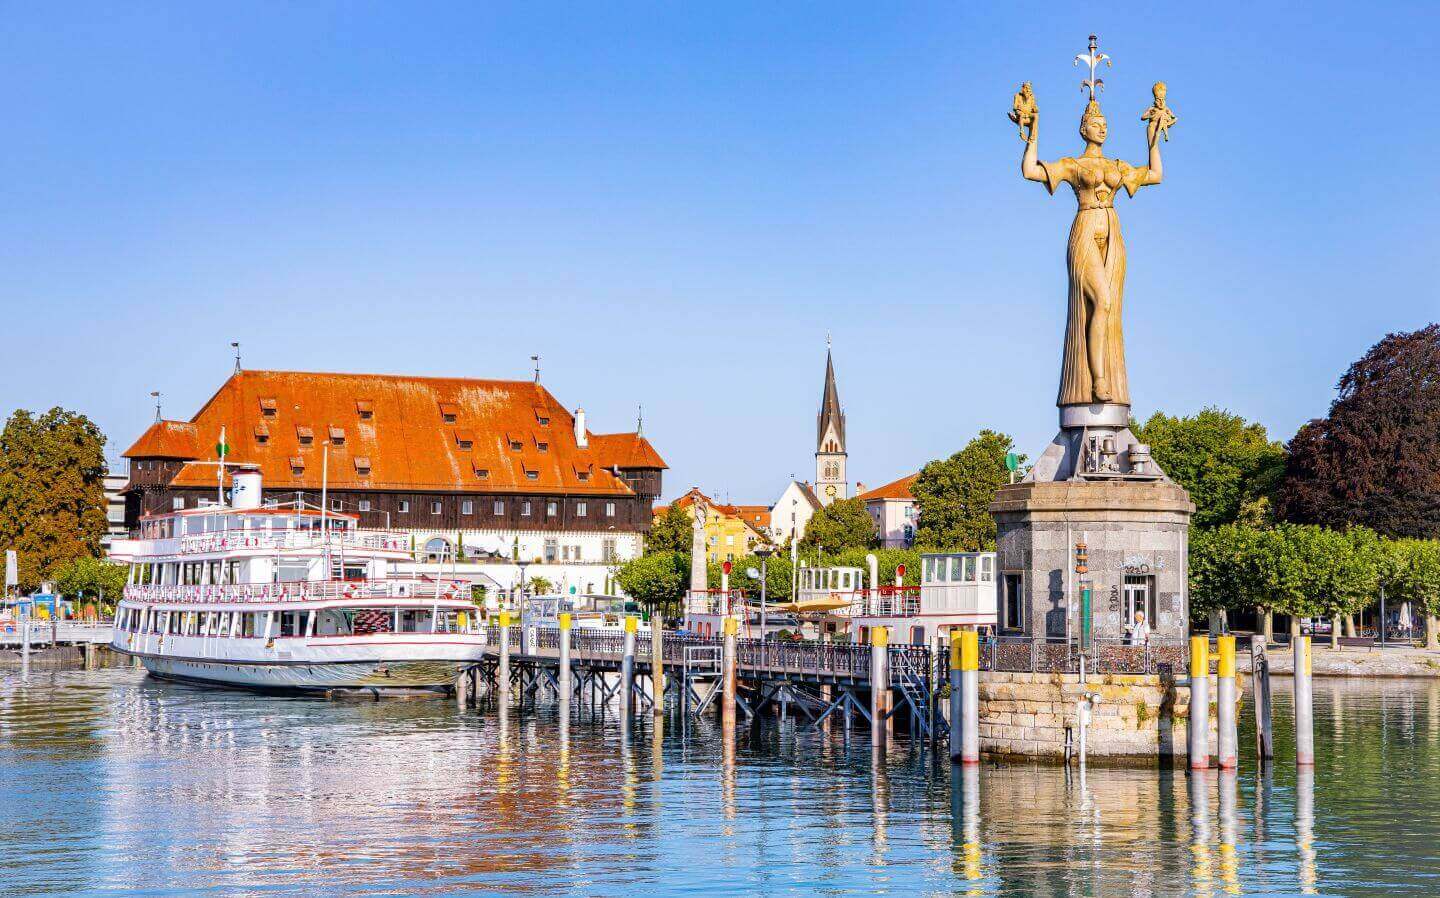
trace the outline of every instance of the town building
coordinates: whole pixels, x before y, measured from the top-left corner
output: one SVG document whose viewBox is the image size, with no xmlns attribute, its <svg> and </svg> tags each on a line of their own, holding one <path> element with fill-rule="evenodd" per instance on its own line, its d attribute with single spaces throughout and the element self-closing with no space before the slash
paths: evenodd
<svg viewBox="0 0 1440 898">
<path fill-rule="evenodd" d="M 865 507 L 874 524 L 876 534 L 882 548 L 909 548 L 913 546 L 918 518 L 916 504 L 909 488 L 919 475 L 912 474 L 872 490 L 861 492 L 857 497 L 865 503 Z"/>
<path fill-rule="evenodd" d="M 441 567 L 495 591 L 511 591 L 521 579 L 543 578 L 559 589 L 614 595 L 613 566 L 640 555 L 666 464 L 640 431 L 596 435 L 588 429 L 583 409 L 571 412 L 538 382 L 386 375 L 237 370 L 189 421 L 157 420 L 124 454 L 130 463 L 125 512 L 126 529 L 133 531 L 142 515 L 201 506 L 220 498 L 216 461 L 223 440 L 226 461 L 250 463 L 259 467 L 268 500 L 297 502 L 358 515 L 360 527 L 410 530 L 418 566 Z"/>
<path fill-rule="evenodd" d="M 118 538 L 125 538 L 128 534 L 125 519 L 126 498 L 125 491 L 129 481 L 128 473 L 111 469 L 104 475 L 103 484 L 106 503 L 107 529 L 101 540 L 102 553 L 108 554 L 112 542 Z"/>
<path fill-rule="evenodd" d="M 706 508 L 705 533 L 707 562 L 733 561 L 738 558 L 752 553 L 758 546 L 771 544 L 768 528 L 769 512 L 764 506 L 747 505 L 743 506 L 717 503 L 697 488 L 693 488 L 670 505 L 683 510 L 693 522 L 697 503 Z"/>
<path fill-rule="evenodd" d="M 846 419 L 839 399 L 832 353 L 827 341 L 826 366 L 817 421 L 814 481 L 790 481 L 770 509 L 770 536 L 778 546 L 802 538 L 809 520 L 818 509 L 850 494 L 847 478 Z"/>
<path fill-rule="evenodd" d="M 770 509 L 770 537 L 778 546 L 802 539 L 811 518 L 823 505 L 809 482 L 791 481 Z"/>
</svg>

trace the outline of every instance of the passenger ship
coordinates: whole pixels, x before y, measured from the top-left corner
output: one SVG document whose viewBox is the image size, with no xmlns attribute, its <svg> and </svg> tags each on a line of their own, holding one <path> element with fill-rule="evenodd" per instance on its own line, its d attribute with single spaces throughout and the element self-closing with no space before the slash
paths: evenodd
<svg viewBox="0 0 1440 898">
<path fill-rule="evenodd" d="M 234 687 L 287 691 L 327 691 L 341 689 L 449 689 L 463 666 L 481 660 L 486 642 L 467 582 L 393 574 L 395 564 L 411 560 L 410 536 L 404 532 L 358 529 L 356 516 L 303 507 L 284 507 L 262 502 L 260 470 L 243 466 L 234 473 L 230 503 L 143 517 L 136 537 L 114 541 L 111 558 L 129 565 L 128 583 L 117 611 L 112 638 L 113 649 L 139 658 L 150 674 L 163 678 Z"/>
</svg>

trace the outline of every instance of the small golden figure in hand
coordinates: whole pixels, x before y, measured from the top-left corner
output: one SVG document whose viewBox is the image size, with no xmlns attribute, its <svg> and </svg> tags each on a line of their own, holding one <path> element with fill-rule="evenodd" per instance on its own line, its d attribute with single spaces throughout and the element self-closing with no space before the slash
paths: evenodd
<svg viewBox="0 0 1440 898">
<path fill-rule="evenodd" d="M 1161 134 L 1168 143 L 1169 138 L 1168 131 L 1178 120 L 1172 109 L 1168 107 L 1166 100 L 1167 86 L 1164 82 L 1156 82 L 1153 87 L 1153 104 L 1142 116 L 1142 121 L 1148 122 L 1149 142 L 1153 144 L 1157 133 Z"/>
<path fill-rule="evenodd" d="M 1012 110 L 1007 117 L 1018 126 L 1020 139 L 1028 140 L 1026 129 L 1031 128 L 1033 134 L 1033 127 L 1038 110 L 1030 82 L 1025 82 L 1019 91 L 1014 95 Z"/>
</svg>

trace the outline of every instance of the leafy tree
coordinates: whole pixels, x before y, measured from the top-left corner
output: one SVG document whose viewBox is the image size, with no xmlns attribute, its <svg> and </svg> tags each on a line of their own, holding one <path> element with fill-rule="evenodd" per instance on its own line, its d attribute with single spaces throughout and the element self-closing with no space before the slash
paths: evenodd
<svg viewBox="0 0 1440 898">
<path fill-rule="evenodd" d="M 675 552 L 690 553 L 693 541 L 693 518 L 686 510 L 672 506 L 667 507 L 664 512 L 656 516 L 645 539 L 644 550 L 646 554 Z"/>
<path fill-rule="evenodd" d="M 549 579 L 539 576 L 534 576 L 528 579 L 527 590 L 533 595 L 545 595 L 552 592 L 554 585 Z"/>
<path fill-rule="evenodd" d="M 1409 602 L 1415 612 L 1425 614 L 1427 647 L 1436 649 L 1437 636 L 1440 636 L 1440 621 L 1435 620 L 1440 614 L 1440 540 L 1399 539 L 1387 541 L 1380 563 L 1380 585 L 1385 589 L 1387 598 L 1397 603 Z"/>
<path fill-rule="evenodd" d="M 689 552 L 672 551 L 647 554 L 624 563 L 615 571 L 616 582 L 627 595 L 654 612 L 658 611 L 668 617 L 675 614 L 689 586 Z"/>
<path fill-rule="evenodd" d="M 863 548 L 873 545 L 876 539 L 874 522 L 866 510 L 864 501 L 857 498 L 836 500 L 818 510 L 811 518 L 805 529 L 801 544 L 807 547 L 819 546 L 832 549 Z"/>
<path fill-rule="evenodd" d="M 12 414 L 0 435 L 0 548 L 14 548 L 18 554 L 20 586 L 24 589 L 36 589 L 44 575 L 71 560 L 97 557 L 107 525 L 103 481 L 105 466 L 103 451 L 105 440 L 98 427 L 85 416 L 56 407 L 38 417 L 22 409 Z"/>
<path fill-rule="evenodd" d="M 1257 552 L 1260 530 L 1242 525 L 1227 524 L 1216 528 L 1194 529 L 1190 533 L 1189 554 L 1190 606 L 1192 615 L 1205 615 L 1212 611 L 1250 606 L 1266 607 L 1269 600 L 1257 575 L 1258 571 L 1253 555 Z"/>
<path fill-rule="evenodd" d="M 1338 383 L 1338 395 L 1325 418 L 1308 422 L 1290 442 L 1286 473 L 1277 497 L 1277 513 L 1287 521 L 1335 526 L 1358 523 L 1391 537 L 1440 538 L 1440 323 L 1413 332 L 1388 335 L 1351 366 Z"/>
<path fill-rule="evenodd" d="M 126 584 L 127 572 L 126 567 L 95 558 L 83 557 L 60 563 L 50 574 L 60 595 L 70 599 L 81 598 L 102 601 L 105 607 L 113 607 L 119 600 Z"/>
<path fill-rule="evenodd" d="M 1000 486 L 1008 483 L 1010 475 L 1005 465 L 1005 457 L 1014 448 L 1010 436 L 989 430 L 984 430 L 961 450 L 947 459 L 931 461 L 924 466 L 910 488 L 920 517 L 915 540 L 921 545 L 961 551 L 993 550 L 996 538 L 996 526 L 989 512 L 989 506 Z"/>
<path fill-rule="evenodd" d="M 760 592 L 760 580 L 748 576 L 747 571 L 752 568 L 758 572 L 763 570 L 765 574 L 766 593 L 768 601 L 774 603 L 790 601 L 792 569 L 788 554 L 776 554 L 767 558 L 763 564 L 758 556 L 748 555 L 737 558 L 732 564 L 730 588 L 743 590 L 746 596 L 757 602 Z M 707 566 L 707 581 L 709 588 L 719 589 L 721 585 L 721 563 L 715 562 Z"/>
<path fill-rule="evenodd" d="M 1191 523 L 1197 527 L 1211 527 L 1235 522 L 1244 516 L 1251 520 L 1261 519 L 1284 472 L 1285 456 L 1283 444 L 1270 440 L 1263 425 L 1246 422 L 1242 417 L 1214 407 L 1208 407 L 1191 417 L 1173 417 L 1157 412 L 1143 424 L 1132 427 L 1138 439 L 1151 446 L 1153 458 L 1164 471 L 1188 491 L 1197 508 Z"/>
</svg>

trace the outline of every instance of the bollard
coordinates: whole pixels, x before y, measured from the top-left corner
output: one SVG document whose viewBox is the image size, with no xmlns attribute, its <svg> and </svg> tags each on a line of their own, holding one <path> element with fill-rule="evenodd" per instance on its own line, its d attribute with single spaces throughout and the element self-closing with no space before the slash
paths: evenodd
<svg viewBox="0 0 1440 898">
<path fill-rule="evenodd" d="M 467 707 L 469 703 L 468 687 L 469 683 L 469 673 L 467 669 L 462 668 L 458 674 L 454 686 L 454 694 L 459 708 L 463 709 Z"/>
<path fill-rule="evenodd" d="M 1190 648 L 1190 694 L 1188 732 L 1189 767 L 1193 770 L 1209 768 L 1208 736 L 1209 682 L 1209 636 L 1192 636 Z"/>
<path fill-rule="evenodd" d="M 1252 641 L 1252 664 L 1251 671 L 1253 702 L 1255 710 L 1255 727 L 1257 756 L 1260 761 L 1273 760 L 1273 742 L 1270 670 L 1268 654 L 1263 642 Z"/>
<path fill-rule="evenodd" d="M 624 625 L 623 652 L 621 674 L 621 714 L 627 716 L 633 712 L 634 698 L 633 694 L 636 638 L 638 620 L 634 615 L 625 616 Z"/>
<path fill-rule="evenodd" d="M 1226 635 L 1217 637 L 1218 663 L 1217 690 L 1217 764 L 1221 769 L 1230 770 L 1237 767 L 1237 736 L 1235 660 L 1235 636 Z"/>
<path fill-rule="evenodd" d="M 1296 750 L 1296 762 L 1298 766 L 1314 766 L 1312 672 L 1312 661 L 1311 638 L 1307 636 L 1291 637 L 1294 645 L 1294 691 Z"/>
<path fill-rule="evenodd" d="M 573 619 L 571 614 L 567 612 L 558 614 L 559 640 L 559 665 L 557 681 L 560 701 L 566 704 L 567 708 L 573 690 L 571 664 L 571 634 Z"/>
<path fill-rule="evenodd" d="M 497 668 L 497 693 L 499 702 L 503 705 L 508 703 L 510 684 L 510 632 L 511 620 L 509 611 L 501 610 L 498 616 L 499 644 L 499 656 Z"/>
<path fill-rule="evenodd" d="M 889 690 L 888 651 L 888 630 L 881 625 L 871 629 L 871 675 L 870 679 L 871 693 L 871 726 L 872 746 L 884 746 L 886 739 L 886 732 Z"/>
<path fill-rule="evenodd" d="M 663 618 L 657 609 L 651 616 L 651 674 L 653 703 L 652 710 L 655 716 L 663 716 L 664 708 L 665 684 L 663 640 Z"/>
<path fill-rule="evenodd" d="M 962 756 L 963 731 L 961 719 L 964 709 L 962 694 L 963 690 L 962 661 L 961 630 L 953 629 L 950 633 L 949 674 L 950 695 L 949 700 L 950 733 L 949 740 L 951 761 L 958 761 Z"/>
<path fill-rule="evenodd" d="M 979 643 L 977 630 L 965 630 L 961 632 L 960 647 L 961 689 L 961 754 L 960 759 L 963 764 L 979 764 L 980 757 L 978 683 Z"/>
<path fill-rule="evenodd" d="M 736 720 L 737 664 L 737 647 L 738 621 L 733 617 L 726 616 L 723 622 L 723 635 L 724 639 L 722 683 L 723 687 L 721 711 L 722 715 L 722 725 L 727 734 L 733 734 Z"/>
</svg>

